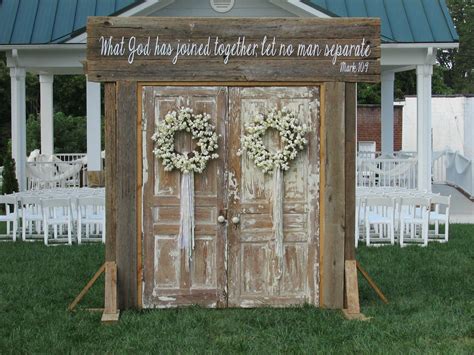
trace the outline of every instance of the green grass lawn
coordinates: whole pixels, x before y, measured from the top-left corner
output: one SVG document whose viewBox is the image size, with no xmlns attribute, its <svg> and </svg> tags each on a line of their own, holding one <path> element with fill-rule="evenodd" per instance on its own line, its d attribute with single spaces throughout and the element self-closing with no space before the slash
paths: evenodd
<svg viewBox="0 0 474 355">
<path fill-rule="evenodd" d="M 474 353 L 474 226 L 453 225 L 449 244 L 430 244 L 427 248 L 409 247 L 358 248 L 358 259 L 390 300 L 390 305 L 383 305 L 363 280 L 359 278 L 362 310 L 365 315 L 373 318 L 369 322 L 346 321 L 338 311 L 323 310 L 310 307 L 282 309 L 243 309 L 209 310 L 196 307 L 182 309 L 123 312 L 119 323 L 112 325 L 100 324 L 100 313 L 86 312 L 85 307 L 103 307 L 103 279 L 98 282 L 80 304 L 78 312 L 70 313 L 65 309 L 103 262 L 104 249 L 102 245 L 95 245 L 46 247 L 41 243 L 0 243 L 0 353 L 135 353 L 139 351 L 161 353 L 230 353 L 241 352 L 264 353 L 409 353 Z"/>
</svg>

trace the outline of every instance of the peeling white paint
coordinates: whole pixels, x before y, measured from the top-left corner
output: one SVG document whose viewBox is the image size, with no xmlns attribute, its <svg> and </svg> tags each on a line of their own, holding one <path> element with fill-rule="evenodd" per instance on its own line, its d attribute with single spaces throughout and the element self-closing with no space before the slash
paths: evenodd
<svg viewBox="0 0 474 355">
<path fill-rule="evenodd" d="M 228 184 L 227 183 L 228 189 L 228 196 L 229 202 L 232 198 L 232 202 L 235 204 L 239 199 L 240 201 L 239 191 L 239 187 L 238 182 L 234 173 L 230 171 L 228 171 L 227 173 L 226 171 Z"/>
<path fill-rule="evenodd" d="M 158 299 L 163 302 L 172 302 L 176 301 L 176 297 L 163 296 L 159 296 Z"/>
</svg>

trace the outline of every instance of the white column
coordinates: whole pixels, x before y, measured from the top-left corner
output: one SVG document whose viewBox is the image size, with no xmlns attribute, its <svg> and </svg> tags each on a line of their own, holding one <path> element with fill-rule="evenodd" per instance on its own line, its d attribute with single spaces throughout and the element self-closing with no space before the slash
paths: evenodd
<svg viewBox="0 0 474 355">
<path fill-rule="evenodd" d="M 26 100 L 25 77 L 26 73 L 24 68 L 12 67 L 10 68 L 11 84 L 11 113 L 12 135 L 12 156 L 16 164 L 16 175 L 18 182 L 20 191 L 25 190 L 26 186 L 25 170 L 26 158 Z"/>
<path fill-rule="evenodd" d="M 432 122 L 431 99 L 432 94 L 431 83 L 433 68 L 431 64 L 425 65 L 418 65 L 416 70 L 417 72 L 417 144 L 418 166 L 418 190 L 424 190 L 431 191 L 431 170 L 432 148 Z"/>
<path fill-rule="evenodd" d="M 394 110 L 394 85 L 395 73 L 391 71 L 383 71 L 381 74 L 381 150 L 383 154 L 388 154 L 394 152 Z"/>
<path fill-rule="evenodd" d="M 101 92 L 100 83 L 96 83 L 87 81 L 87 88 L 86 86 L 87 94 L 87 147 L 88 171 L 99 171 L 102 169 L 101 158 L 101 99 L 100 94 Z"/>
<path fill-rule="evenodd" d="M 40 107 L 41 129 L 41 154 L 52 155 L 54 152 L 54 132 L 53 109 L 53 82 L 54 76 L 50 74 L 39 74 L 40 90 Z"/>
</svg>

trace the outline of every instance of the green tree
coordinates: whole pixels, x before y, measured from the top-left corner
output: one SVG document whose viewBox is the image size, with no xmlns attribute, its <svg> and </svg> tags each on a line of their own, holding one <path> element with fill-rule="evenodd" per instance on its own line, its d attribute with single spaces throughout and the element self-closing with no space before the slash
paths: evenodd
<svg viewBox="0 0 474 355">
<path fill-rule="evenodd" d="M 464 94 L 470 94 L 474 93 L 474 4 L 472 0 L 448 0 L 447 3 L 455 26 L 460 38 L 459 49 L 446 49 L 438 52 L 437 59 L 443 69 L 443 74 L 444 82 L 457 93 Z"/>
<path fill-rule="evenodd" d="M 7 155 L 7 143 L 10 138 L 11 125 L 10 122 L 10 100 L 11 102 L 10 96 L 11 92 L 10 87 L 10 81 L 9 70 L 6 66 L 6 60 L 4 52 L 0 52 L 0 163 L 1 161 L 1 157 Z"/>
<path fill-rule="evenodd" d="M 54 94 L 53 98 L 54 102 L 54 108 L 55 112 L 63 112 L 68 115 L 77 116 L 86 116 L 86 81 L 84 75 L 63 75 L 61 76 L 55 76 L 54 83 Z"/>
</svg>

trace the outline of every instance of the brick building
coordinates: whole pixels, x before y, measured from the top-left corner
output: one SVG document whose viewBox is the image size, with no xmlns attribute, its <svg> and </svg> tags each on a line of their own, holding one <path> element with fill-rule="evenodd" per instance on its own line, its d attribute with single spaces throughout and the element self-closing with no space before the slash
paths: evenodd
<svg viewBox="0 0 474 355">
<path fill-rule="evenodd" d="M 381 151 L 381 105 L 358 105 L 357 116 L 357 139 L 360 150 L 374 145 L 375 145 L 375 151 Z M 398 151 L 402 150 L 403 105 L 395 104 L 394 107 L 394 141 L 393 143 L 394 151 Z"/>
</svg>

